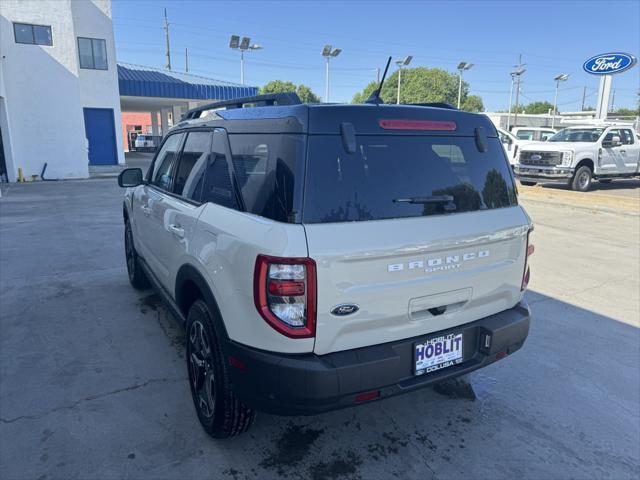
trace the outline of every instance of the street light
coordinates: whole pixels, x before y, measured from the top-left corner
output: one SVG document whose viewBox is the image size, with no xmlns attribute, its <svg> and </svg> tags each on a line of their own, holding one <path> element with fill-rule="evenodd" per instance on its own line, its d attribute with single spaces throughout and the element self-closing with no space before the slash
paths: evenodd
<svg viewBox="0 0 640 480">
<path fill-rule="evenodd" d="M 408 56 L 401 60 L 397 60 L 395 63 L 398 65 L 399 69 L 398 81 L 397 90 L 397 104 L 400 104 L 400 98 L 401 78 L 402 67 L 407 66 L 411 62 L 413 57 L 412 56 Z"/>
<path fill-rule="evenodd" d="M 459 72 L 459 88 L 458 95 L 457 108 L 460 109 L 461 101 L 462 76 L 463 71 L 468 70 L 473 67 L 474 64 L 465 62 L 460 62 L 457 67 L 457 69 Z"/>
<path fill-rule="evenodd" d="M 249 37 L 242 37 L 242 39 L 237 35 L 232 35 L 229 44 L 230 48 L 235 50 L 239 50 L 241 55 L 240 70 L 241 84 L 244 85 L 244 52 L 263 49 L 263 47 L 257 44 L 251 44 L 251 41 Z"/>
<path fill-rule="evenodd" d="M 551 127 L 554 128 L 555 124 L 555 119 L 557 112 L 557 100 L 559 87 L 559 83 L 565 81 L 569 78 L 569 74 L 561 74 L 553 78 L 556 82 L 556 87 L 555 92 L 553 112 L 552 123 Z"/>
<path fill-rule="evenodd" d="M 332 45 L 325 45 L 321 53 L 324 58 L 325 56 L 326 62 L 326 75 L 325 81 L 326 79 L 325 98 L 325 103 L 329 103 L 330 79 L 329 66 L 330 58 L 335 58 L 343 51 L 339 48 L 333 49 Z"/>
</svg>

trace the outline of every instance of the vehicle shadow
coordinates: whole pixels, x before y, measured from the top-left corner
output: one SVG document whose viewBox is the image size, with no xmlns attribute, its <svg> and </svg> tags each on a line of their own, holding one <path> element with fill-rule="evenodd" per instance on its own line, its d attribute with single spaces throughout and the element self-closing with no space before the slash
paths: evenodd
<svg viewBox="0 0 640 480">
<path fill-rule="evenodd" d="M 593 181 L 590 187 L 589 191 L 600 191 L 623 190 L 631 190 L 640 189 L 640 180 L 634 179 L 623 179 L 617 180 L 615 179 L 610 182 Z M 541 184 L 542 188 L 565 190 L 571 190 L 568 185 L 554 184 Z"/>
<path fill-rule="evenodd" d="M 527 296 L 534 312 L 530 335 L 522 350 L 503 360 L 458 381 L 357 407 L 310 417 L 282 417 L 260 414 L 250 432 L 226 441 L 216 441 L 199 434 L 205 452 L 222 453 L 228 465 L 225 469 L 215 462 L 210 462 L 210 468 L 232 478 L 266 479 L 270 478 L 323 479 L 348 478 L 434 478 L 438 477 L 511 478 L 575 478 L 600 477 L 606 472 L 614 478 L 637 478 L 639 459 L 636 441 L 640 432 L 640 365 L 640 330 L 624 323 L 531 291 Z"/>
</svg>

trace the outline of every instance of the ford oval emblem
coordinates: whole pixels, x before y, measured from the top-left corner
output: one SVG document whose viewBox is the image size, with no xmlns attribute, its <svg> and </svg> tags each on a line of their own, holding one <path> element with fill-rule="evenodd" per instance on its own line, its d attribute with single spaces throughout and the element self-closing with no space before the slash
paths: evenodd
<svg viewBox="0 0 640 480">
<path fill-rule="evenodd" d="M 537 154 L 533 154 L 535 155 L 531 155 L 530 159 L 534 161 L 538 161 L 542 159 L 542 156 Z"/>
<path fill-rule="evenodd" d="M 596 75 L 608 75 L 620 73 L 629 69 L 634 66 L 637 60 L 633 55 L 619 52 L 615 52 L 611 53 L 601 54 L 588 59 L 583 65 L 583 69 L 588 73 Z"/>
<path fill-rule="evenodd" d="M 332 314 L 338 316 L 344 316 L 352 314 L 358 311 L 359 307 L 354 304 L 342 304 L 334 307 L 331 311 Z"/>
</svg>

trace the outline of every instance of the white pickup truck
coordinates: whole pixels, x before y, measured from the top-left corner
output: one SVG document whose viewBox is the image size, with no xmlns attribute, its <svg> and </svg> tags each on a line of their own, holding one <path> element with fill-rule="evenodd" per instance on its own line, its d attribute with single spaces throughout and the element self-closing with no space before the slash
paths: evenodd
<svg viewBox="0 0 640 480">
<path fill-rule="evenodd" d="M 521 146 L 517 155 L 514 173 L 523 185 L 534 185 L 538 183 L 563 183 L 578 191 L 588 191 L 594 178 L 602 182 L 608 182 L 616 178 L 634 177 L 640 175 L 640 142 L 630 125 L 610 124 L 573 126 L 560 131 L 545 142 L 533 143 Z"/>
</svg>

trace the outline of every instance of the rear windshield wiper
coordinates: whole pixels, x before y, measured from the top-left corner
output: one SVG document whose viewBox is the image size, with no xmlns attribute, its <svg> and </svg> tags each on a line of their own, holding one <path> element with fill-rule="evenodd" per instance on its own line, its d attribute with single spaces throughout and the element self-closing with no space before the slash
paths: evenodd
<svg viewBox="0 0 640 480">
<path fill-rule="evenodd" d="M 393 200 L 394 203 L 426 204 L 444 204 L 443 208 L 446 211 L 453 211 L 457 209 L 457 207 L 454 202 L 454 197 L 451 195 L 435 195 L 431 196 L 419 196 L 404 198 L 398 198 Z"/>
</svg>

